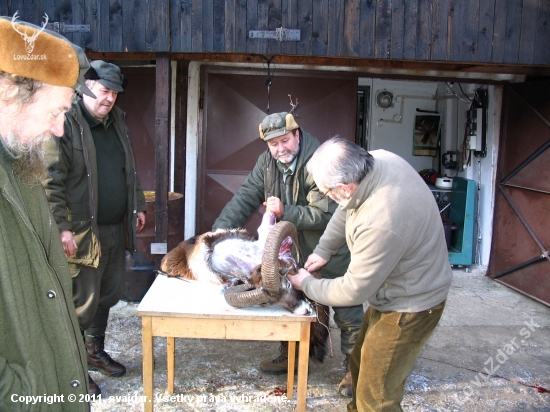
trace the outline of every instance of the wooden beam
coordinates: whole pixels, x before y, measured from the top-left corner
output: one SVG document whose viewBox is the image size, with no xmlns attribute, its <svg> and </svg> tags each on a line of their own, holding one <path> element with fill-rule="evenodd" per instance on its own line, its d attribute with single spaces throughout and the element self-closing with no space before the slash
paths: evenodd
<svg viewBox="0 0 550 412">
<path fill-rule="evenodd" d="M 155 243 L 168 243 L 168 197 L 169 175 L 169 149 L 170 127 L 170 71 L 171 67 L 170 62 L 170 57 L 168 53 L 158 53 L 156 60 L 156 83 L 155 112 L 155 179 L 156 183 L 155 188 Z M 160 261 L 163 255 L 156 255 L 156 266 L 160 268 Z"/>
</svg>

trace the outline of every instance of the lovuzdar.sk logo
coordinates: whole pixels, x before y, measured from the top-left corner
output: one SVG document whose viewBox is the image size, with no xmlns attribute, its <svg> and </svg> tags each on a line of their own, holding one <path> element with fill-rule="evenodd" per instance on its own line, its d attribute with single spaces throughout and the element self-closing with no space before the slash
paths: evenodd
<svg viewBox="0 0 550 412">
<path fill-rule="evenodd" d="M 32 27 L 26 26 L 22 24 L 16 24 L 16 20 L 18 16 L 18 11 L 16 11 L 12 18 L 11 23 L 14 30 L 19 33 L 21 37 L 25 43 L 26 55 L 23 54 L 19 55 L 14 53 L 14 60 L 47 60 L 46 54 L 38 55 L 32 54 L 34 49 L 36 40 L 40 34 L 45 28 L 47 24 L 49 19 L 48 15 L 44 13 L 45 20 L 43 24 L 41 29 L 36 29 Z"/>
</svg>

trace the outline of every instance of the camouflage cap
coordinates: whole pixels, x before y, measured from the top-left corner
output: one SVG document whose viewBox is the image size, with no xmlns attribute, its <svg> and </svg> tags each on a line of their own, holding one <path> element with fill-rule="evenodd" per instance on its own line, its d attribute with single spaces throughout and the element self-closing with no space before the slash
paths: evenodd
<svg viewBox="0 0 550 412">
<path fill-rule="evenodd" d="M 45 29 L 45 24 L 41 27 L 25 22 L 16 21 L 17 13 L 12 18 L 0 15 L 0 71 L 32 79 L 56 86 L 73 87 L 77 92 L 81 92 L 95 98 L 96 96 L 84 85 L 84 75 L 90 68 L 89 62 L 82 48 L 70 42 L 66 38 L 55 32 Z"/>
<path fill-rule="evenodd" d="M 259 126 L 260 138 L 265 141 L 281 136 L 299 128 L 292 114 L 285 112 L 277 113 L 267 115 Z"/>
</svg>

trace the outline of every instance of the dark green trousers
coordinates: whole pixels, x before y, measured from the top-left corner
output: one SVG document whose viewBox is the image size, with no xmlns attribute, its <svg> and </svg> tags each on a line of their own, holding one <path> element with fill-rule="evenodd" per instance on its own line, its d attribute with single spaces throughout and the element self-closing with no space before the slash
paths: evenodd
<svg viewBox="0 0 550 412">
<path fill-rule="evenodd" d="M 97 268 L 74 264 L 69 265 L 71 273 L 73 286 L 73 301 L 75 305 L 79 325 L 86 335 L 96 336 L 104 334 L 107 326 L 110 308 L 118 303 L 123 291 L 126 255 L 125 248 L 126 243 L 123 223 L 112 225 L 99 225 L 99 240 L 101 248 L 101 256 Z"/>
<path fill-rule="evenodd" d="M 344 355 L 351 355 L 353 349 L 359 335 L 362 325 L 364 313 L 363 305 L 355 305 L 357 306 L 332 307 L 334 314 L 334 321 L 340 330 L 341 334 L 341 350 Z"/>
<path fill-rule="evenodd" d="M 353 385 L 353 397 L 347 408 L 348 412 L 385 411 L 402 411 L 401 402 L 403 398 L 405 381 L 427 341 L 441 318 L 445 305 L 445 301 L 423 312 L 412 313 L 392 312 L 380 312 L 369 307 L 365 314 L 362 328 L 350 359 L 350 367 Z"/>
</svg>

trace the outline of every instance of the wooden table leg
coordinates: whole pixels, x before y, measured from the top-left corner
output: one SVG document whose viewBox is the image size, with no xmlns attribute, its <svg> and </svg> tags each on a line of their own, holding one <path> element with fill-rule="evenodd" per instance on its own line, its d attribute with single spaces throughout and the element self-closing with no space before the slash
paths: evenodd
<svg viewBox="0 0 550 412">
<path fill-rule="evenodd" d="M 297 384 L 297 405 L 296 410 L 299 412 L 305 412 L 306 408 L 307 386 L 308 372 L 309 352 L 310 330 L 310 322 L 301 322 L 301 329 L 299 347 L 298 373 Z"/>
<path fill-rule="evenodd" d="M 174 386 L 175 364 L 175 337 L 167 337 L 167 371 L 168 389 L 168 393 L 173 394 L 174 392 Z"/>
<path fill-rule="evenodd" d="M 294 382 L 294 378 L 296 346 L 296 341 L 288 341 L 288 352 L 287 387 L 287 399 L 293 399 Z"/>
<path fill-rule="evenodd" d="M 152 317 L 148 316 L 142 316 L 142 348 L 143 370 L 143 387 L 145 399 L 144 406 L 144 412 L 153 412 L 153 347 L 152 324 Z"/>
</svg>

